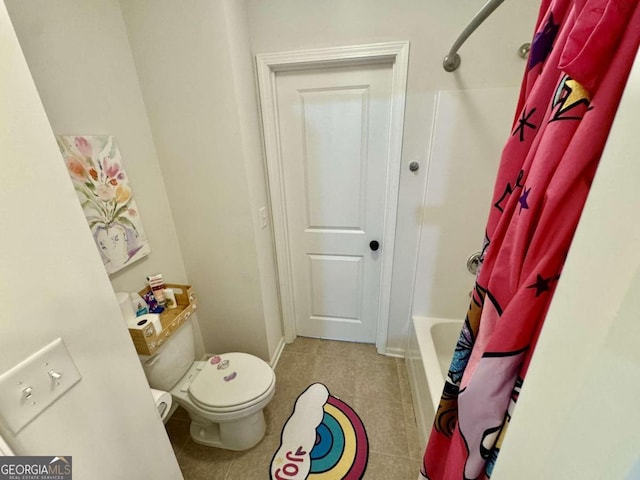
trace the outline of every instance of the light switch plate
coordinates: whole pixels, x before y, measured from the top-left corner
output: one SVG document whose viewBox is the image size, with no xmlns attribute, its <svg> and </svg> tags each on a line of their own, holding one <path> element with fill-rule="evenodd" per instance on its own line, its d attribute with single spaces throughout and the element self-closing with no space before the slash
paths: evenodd
<svg viewBox="0 0 640 480">
<path fill-rule="evenodd" d="M 37 416 L 47 408 L 81 379 L 80 375 L 62 339 L 58 338 L 0 376 L 0 414 L 11 429 L 16 434 Z"/>
<path fill-rule="evenodd" d="M 265 229 L 268 225 L 268 220 L 267 216 L 266 207 L 264 206 L 259 209 L 259 210 L 261 229 Z"/>
</svg>

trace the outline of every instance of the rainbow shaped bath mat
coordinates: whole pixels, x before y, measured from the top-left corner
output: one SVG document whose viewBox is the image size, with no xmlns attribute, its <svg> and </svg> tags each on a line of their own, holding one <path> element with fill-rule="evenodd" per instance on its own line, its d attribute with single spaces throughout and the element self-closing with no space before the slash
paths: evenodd
<svg viewBox="0 0 640 480">
<path fill-rule="evenodd" d="M 325 385 L 318 383 L 313 383 L 296 400 L 293 412 L 283 427 L 280 446 L 271 461 L 270 474 L 271 480 L 359 480 L 363 478 L 367 466 L 369 449 L 367 436 L 363 423 L 353 409 L 339 399 L 331 395 Z"/>
</svg>

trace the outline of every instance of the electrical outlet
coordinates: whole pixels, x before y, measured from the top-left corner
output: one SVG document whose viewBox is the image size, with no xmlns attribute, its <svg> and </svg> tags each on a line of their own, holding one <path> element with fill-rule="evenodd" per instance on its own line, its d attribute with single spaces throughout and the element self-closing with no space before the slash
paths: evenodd
<svg viewBox="0 0 640 480">
<path fill-rule="evenodd" d="M 0 414 L 14 433 L 18 432 L 53 403 L 81 379 L 80 375 L 62 339 L 58 338 L 0 376 Z"/>
</svg>

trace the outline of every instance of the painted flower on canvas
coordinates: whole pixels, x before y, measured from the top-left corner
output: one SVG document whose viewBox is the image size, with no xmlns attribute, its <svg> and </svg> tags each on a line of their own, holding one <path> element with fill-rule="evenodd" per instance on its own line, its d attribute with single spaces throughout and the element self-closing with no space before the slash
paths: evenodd
<svg viewBox="0 0 640 480">
<path fill-rule="evenodd" d="M 57 141 L 94 238 L 106 269 L 109 274 L 117 271 L 150 253 L 150 247 L 145 235 L 138 211 L 123 165 L 119 150 L 112 136 L 57 136 Z"/>
</svg>

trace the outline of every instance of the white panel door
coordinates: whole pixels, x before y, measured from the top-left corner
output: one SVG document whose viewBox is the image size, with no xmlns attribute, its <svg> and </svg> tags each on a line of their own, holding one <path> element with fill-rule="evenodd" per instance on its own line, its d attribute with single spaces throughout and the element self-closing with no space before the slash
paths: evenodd
<svg viewBox="0 0 640 480">
<path fill-rule="evenodd" d="M 346 67 L 331 67 L 278 73 L 276 79 L 278 122 L 294 302 L 297 335 L 375 343 L 378 317 L 381 274 L 381 250 L 372 251 L 370 241 L 384 242 L 383 233 L 391 103 L 392 64 L 375 64 Z"/>
</svg>

